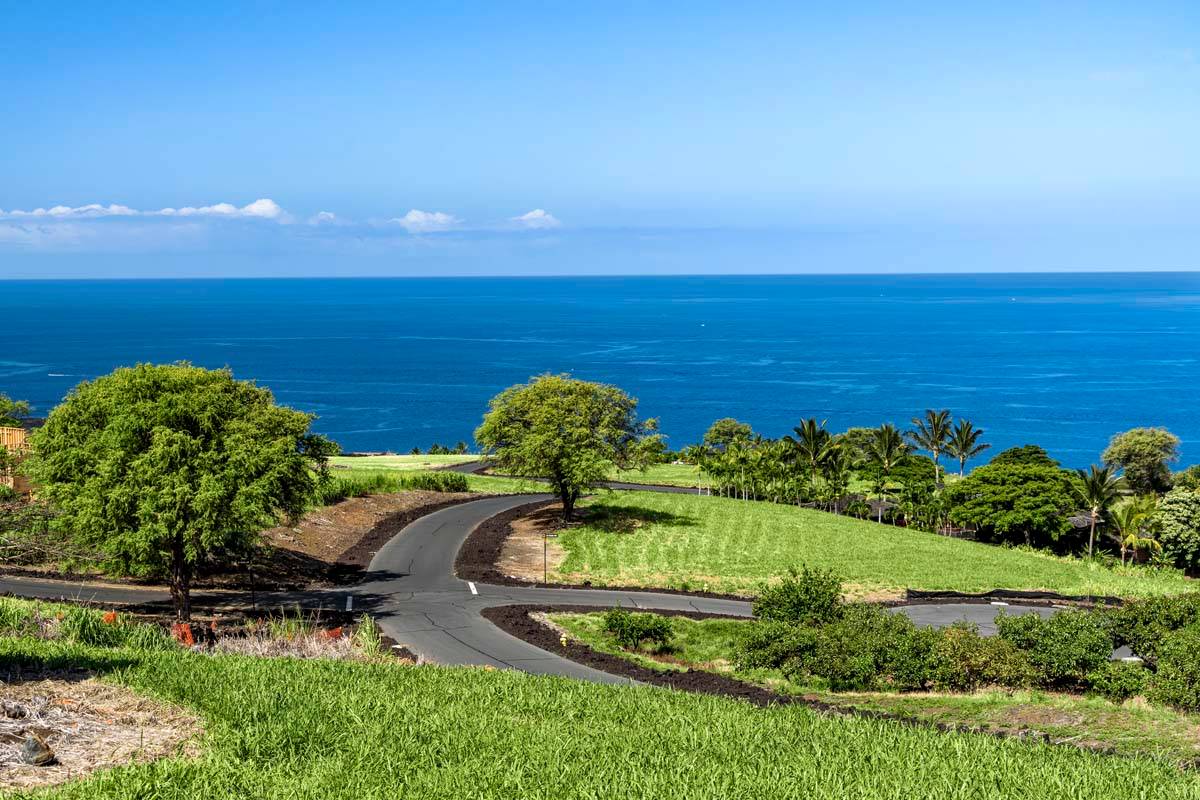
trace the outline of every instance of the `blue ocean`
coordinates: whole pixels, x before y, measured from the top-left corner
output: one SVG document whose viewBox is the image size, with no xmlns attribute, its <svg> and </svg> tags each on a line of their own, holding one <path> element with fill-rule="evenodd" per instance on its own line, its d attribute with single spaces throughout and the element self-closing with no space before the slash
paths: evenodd
<svg viewBox="0 0 1200 800">
<path fill-rule="evenodd" d="M 1182 438 L 1183 463 L 1200 462 L 1200 273 L 911 276 L 824 276 L 78 281 L 0 282 L 0 391 L 32 402 L 43 415 L 77 383 L 130 363 L 187 360 L 209 367 L 230 366 L 236 375 L 270 387 L 282 403 L 317 414 L 316 428 L 350 450 L 406 450 L 470 440 L 490 397 L 506 386 L 543 372 L 569 372 L 578 377 L 617 384 L 640 399 L 642 415 L 658 417 L 672 447 L 696 442 L 712 419 L 733 415 L 770 437 L 785 434 L 804 416 L 825 417 L 833 430 L 891 421 L 903 426 L 924 408 L 947 408 L 985 428 L 993 450 L 1031 442 L 1041 444 L 1068 467 L 1092 463 L 1114 432 L 1141 425 L 1164 425 Z"/>
</svg>

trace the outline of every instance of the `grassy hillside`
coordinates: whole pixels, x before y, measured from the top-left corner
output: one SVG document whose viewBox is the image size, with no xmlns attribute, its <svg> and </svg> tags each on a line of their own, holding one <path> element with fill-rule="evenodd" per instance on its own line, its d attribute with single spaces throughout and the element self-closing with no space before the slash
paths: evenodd
<svg viewBox="0 0 1200 800">
<path fill-rule="evenodd" d="M 331 458 L 330 463 L 334 468 L 346 467 L 357 469 L 390 470 L 423 470 L 479 460 L 480 456 L 471 454 L 429 455 L 400 454 L 402 455 L 337 456 Z"/>
<path fill-rule="evenodd" d="M 1145 595 L 1184 592 L 1190 583 L 1175 573 L 1152 573 L 1143 569 L 1113 570 L 1085 562 L 960 540 L 794 507 L 703 496 L 629 492 L 604 494 L 591 501 L 592 522 L 563 532 L 558 540 L 565 552 L 558 579 L 616 585 L 658 586 L 735 592 L 753 590 L 759 583 L 802 563 L 829 568 L 841 575 L 854 596 L 885 596 L 907 588 L 982 591 L 998 588 L 1051 590 L 1066 594 Z"/>
<path fill-rule="evenodd" d="M 480 670 L 204 655 L 185 652 L 151 653 L 92 650 L 9 638 L 0 641 L 0 666 L 93 666 L 122 684 L 199 711 L 207 727 L 199 760 L 178 759 L 120 769 L 37 796 L 47 798 L 273 798 L 295 800 L 340 797 L 367 799 L 409 798 L 780 797 L 810 797 L 818 800 L 944 798 L 1185 798 L 1200 795 L 1200 778 L 1147 760 L 1110 758 L 1067 749 L 967 734 L 943 734 L 892 723 L 820 716 L 800 707 L 761 710 L 740 702 L 647 688 L 606 686 Z"/>
</svg>

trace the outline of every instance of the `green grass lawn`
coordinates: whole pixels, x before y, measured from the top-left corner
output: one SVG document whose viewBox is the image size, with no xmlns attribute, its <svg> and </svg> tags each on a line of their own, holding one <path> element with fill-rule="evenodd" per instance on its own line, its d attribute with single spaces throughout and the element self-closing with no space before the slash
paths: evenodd
<svg viewBox="0 0 1200 800">
<path fill-rule="evenodd" d="M 759 709 L 740 702 L 643 687 L 616 687 L 482 670 L 206 655 L 180 651 L 157 653 L 93 649 L 10 638 L 0 640 L 0 668 L 88 666 L 133 689 L 195 710 L 206 723 L 200 756 L 121 768 L 33 796 L 41 798 L 153 798 L 301 800 L 333 798 L 660 798 L 809 797 L 824 800 L 896 800 L 968 798 L 1174 799 L 1200 797 L 1200 778 L 1147 759 L 1119 760 L 1073 750 L 965 734 L 942 734 L 894 723 L 822 716 L 800 707 Z"/>
<path fill-rule="evenodd" d="M 1038 691 L 984 690 L 970 694 L 906 693 L 834 693 L 819 685 L 793 685 L 778 670 L 737 671 L 733 665 L 734 645 L 754 622 L 744 620 L 672 618 L 673 634 L 669 652 L 661 656 L 647 651 L 625 651 L 603 627 L 603 613 L 575 614 L 557 613 L 548 615 L 551 621 L 594 649 L 619 656 L 655 670 L 701 669 L 728 675 L 784 693 L 803 693 L 835 705 L 887 712 L 907 717 L 968 727 L 979 726 L 994 730 L 1036 729 L 1051 736 L 1106 747 L 1122 755 L 1148 757 L 1178 766 L 1200 757 L 1200 716 L 1148 704 L 1138 699 L 1118 704 L 1102 698 Z"/>
<path fill-rule="evenodd" d="M 763 582 L 803 563 L 831 569 L 841 576 L 852 596 L 897 596 L 906 588 L 983 591 L 999 588 L 1049 590 L 1071 595 L 1139 596 L 1183 592 L 1197 585 L 1174 572 L 1152 572 L 1141 568 L 1109 569 L 1097 564 L 961 540 L 796 507 L 695 495 L 610 491 L 587 502 L 592 516 L 588 524 L 564 530 L 557 541 L 566 552 L 555 579 L 571 582 L 589 580 L 596 584 L 704 589 L 727 592 L 751 592 Z"/>
<path fill-rule="evenodd" d="M 531 480 L 484 475 L 466 474 L 465 477 L 470 491 L 489 494 L 504 494 L 537 493 L 546 491 L 545 485 Z M 376 474 L 395 475 L 397 470 L 378 469 L 364 465 L 360 467 L 352 467 L 348 469 L 339 469 L 331 471 L 334 477 L 349 477 L 368 476 Z M 419 470 L 403 470 L 413 474 Z"/>
<path fill-rule="evenodd" d="M 334 468 L 345 467 L 356 469 L 389 470 L 423 470 L 479 460 L 480 456 L 476 454 L 428 455 L 401 454 L 401 455 L 339 456 L 330 457 L 330 463 Z"/>
<path fill-rule="evenodd" d="M 696 487 L 699 470 L 694 465 L 666 463 L 653 465 L 643 471 L 639 470 L 611 470 L 609 480 L 643 484 Z M 707 476 L 699 476 L 702 483 L 706 488 L 709 484 Z"/>
</svg>

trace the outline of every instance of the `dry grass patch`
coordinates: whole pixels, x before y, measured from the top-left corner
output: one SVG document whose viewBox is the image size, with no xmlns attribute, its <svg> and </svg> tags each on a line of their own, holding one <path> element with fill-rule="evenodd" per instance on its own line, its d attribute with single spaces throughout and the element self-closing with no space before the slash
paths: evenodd
<svg viewBox="0 0 1200 800">
<path fill-rule="evenodd" d="M 44 677 L 0 684 L 0 789 L 11 790 L 50 786 L 79 778 L 95 771 L 177 755 L 194 755 L 201 728 L 198 718 L 180 708 L 138 695 L 129 689 L 102 683 L 92 678 L 71 680 L 60 677 Z M 50 747 L 57 759 L 48 766 L 35 766 L 23 763 L 20 756 L 22 744 L 28 735 L 37 735 Z"/>
</svg>

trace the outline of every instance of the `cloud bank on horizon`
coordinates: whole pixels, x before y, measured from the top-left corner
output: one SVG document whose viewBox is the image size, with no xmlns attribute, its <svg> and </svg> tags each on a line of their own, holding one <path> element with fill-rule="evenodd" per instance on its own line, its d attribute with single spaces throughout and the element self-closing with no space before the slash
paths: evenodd
<svg viewBox="0 0 1200 800">
<path fill-rule="evenodd" d="M 260 198 L 241 206 L 226 201 L 207 205 L 139 209 L 119 203 L 92 203 L 76 206 L 58 205 L 28 209 L 0 209 L 0 250 L 14 246 L 24 251 L 71 252 L 134 250 L 140 252 L 195 246 L 199 242 L 235 238 L 242 244 L 256 235 L 247 229 L 222 228 L 223 223 L 234 221 L 274 223 L 274 227 L 294 230 L 293 236 L 303 238 L 314 234 L 303 229 L 319 229 L 318 235 L 333 240 L 340 238 L 384 240 L 393 235 L 414 236 L 456 233 L 466 235 L 493 234 L 518 231 L 544 231 L 560 227 L 562 222 L 541 207 L 502 221 L 471 222 L 448 212 L 412 209 L 400 217 L 355 219 L 323 209 L 301 220 L 271 198 Z"/>
</svg>

